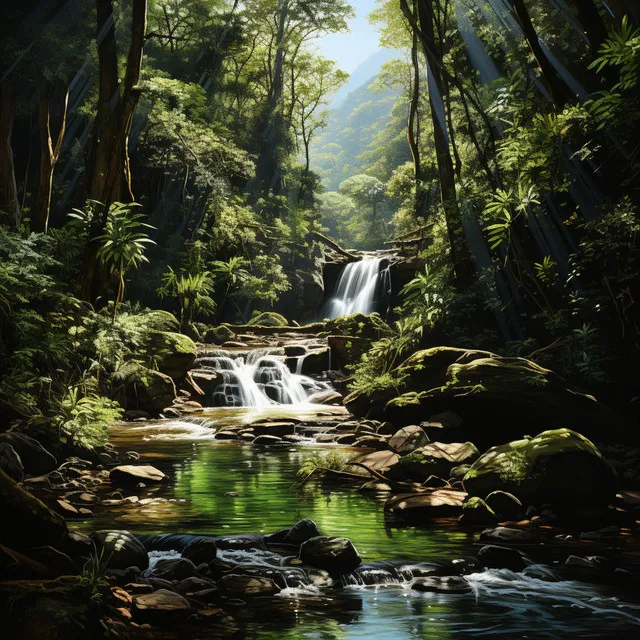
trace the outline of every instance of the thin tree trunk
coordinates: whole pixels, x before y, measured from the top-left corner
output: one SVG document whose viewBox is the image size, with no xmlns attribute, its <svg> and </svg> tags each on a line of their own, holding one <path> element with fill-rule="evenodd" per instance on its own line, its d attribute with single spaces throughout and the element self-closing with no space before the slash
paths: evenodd
<svg viewBox="0 0 640 640">
<path fill-rule="evenodd" d="M 420 200 L 421 180 L 421 161 L 418 143 L 416 136 L 416 122 L 419 103 L 420 91 L 420 72 L 418 56 L 418 36 L 417 31 L 413 30 L 411 56 L 413 72 L 413 77 L 411 98 L 407 130 L 407 137 L 414 165 L 414 175 L 416 195 L 415 209 L 417 214 Z M 417 11 L 416 0 L 413 0 L 413 14 L 417 16 Z"/>
<path fill-rule="evenodd" d="M 455 278 L 456 288 L 460 291 L 466 290 L 474 280 L 475 268 L 464 234 L 457 199 L 454 168 L 449 146 L 445 123 L 439 122 L 438 113 L 444 113 L 443 93 L 444 87 L 441 71 L 444 62 L 438 56 L 438 49 L 435 42 L 433 0 L 417 0 L 417 21 L 408 7 L 407 0 L 401 0 L 401 7 L 413 29 L 417 31 L 427 63 L 427 72 L 436 90 L 429 92 L 435 146 L 440 186 L 440 194 L 445 216 Z"/>
<path fill-rule="evenodd" d="M 102 204 L 95 216 L 91 226 L 89 243 L 83 264 L 82 299 L 90 300 L 98 293 L 99 285 L 93 281 L 96 272 L 98 247 L 96 238 L 104 232 L 110 205 L 117 201 L 134 200 L 131 188 L 131 177 L 128 142 L 133 117 L 140 93 L 138 86 L 141 69 L 147 17 L 147 0 L 132 0 L 131 40 L 123 83 L 118 82 L 118 61 L 112 0 L 96 0 L 97 14 L 97 36 L 99 67 L 99 86 L 98 107 L 94 125 L 93 145 L 87 167 L 89 179 L 88 196 Z"/>
<path fill-rule="evenodd" d="M 52 138 L 51 127 L 50 102 L 53 88 L 50 82 L 45 81 L 39 99 L 39 123 L 41 148 L 39 186 L 32 227 L 33 232 L 47 233 L 50 209 L 53 174 L 59 155 L 66 128 L 67 112 L 69 93 L 69 88 L 65 89 L 60 125 L 58 135 L 54 146 Z"/>
<path fill-rule="evenodd" d="M 608 32 L 597 7 L 593 0 L 574 0 L 572 4 L 576 7 L 579 21 L 589 41 L 592 54 L 596 58 L 602 45 L 608 36 Z"/>
<path fill-rule="evenodd" d="M 524 0 L 510 0 L 526 39 L 546 82 L 552 101 L 558 110 L 562 110 L 566 104 L 572 97 L 569 90 L 556 71 L 553 65 L 542 49 L 538 37 L 527 10 Z"/>
<path fill-rule="evenodd" d="M 13 227 L 19 227 L 21 217 L 14 163 L 12 145 L 12 129 L 16 106 L 16 97 L 14 81 L 6 78 L 0 85 L 0 218 Z"/>
</svg>

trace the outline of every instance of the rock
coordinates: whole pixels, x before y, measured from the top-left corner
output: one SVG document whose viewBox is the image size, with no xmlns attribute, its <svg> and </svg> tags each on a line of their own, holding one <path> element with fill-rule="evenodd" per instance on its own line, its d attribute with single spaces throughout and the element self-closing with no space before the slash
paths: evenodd
<svg viewBox="0 0 640 640">
<path fill-rule="evenodd" d="M 194 563 L 189 559 L 182 557 L 183 558 L 165 559 L 159 559 L 153 568 L 152 573 L 154 577 L 172 581 L 179 581 L 196 576 L 198 572 Z"/>
<path fill-rule="evenodd" d="M 185 595 L 194 594 L 192 593 L 205 590 L 211 590 L 211 595 L 215 592 L 216 583 L 211 580 L 195 576 L 189 577 L 179 581 L 176 587 L 178 593 Z"/>
<path fill-rule="evenodd" d="M 463 479 L 465 488 L 470 495 L 484 497 L 495 490 L 503 490 L 516 496 L 522 504 L 547 505 L 559 507 L 558 511 L 565 513 L 572 508 L 605 506 L 616 498 L 617 479 L 614 472 L 593 444 L 583 436 L 567 428 L 543 432 L 534 438 L 520 440 L 491 448 L 474 463 Z"/>
<path fill-rule="evenodd" d="M 64 544 L 63 551 L 72 557 L 76 558 L 81 557 L 88 557 L 94 549 L 92 540 L 89 536 L 76 531 L 70 531 Z"/>
<path fill-rule="evenodd" d="M 352 461 L 363 465 L 368 468 L 379 472 L 384 475 L 398 463 L 400 459 L 399 455 L 393 452 L 387 451 L 377 451 L 356 458 Z M 353 472 L 369 477 L 370 474 L 354 465 Z"/>
<path fill-rule="evenodd" d="M 367 436 L 358 437 L 353 444 L 354 447 L 364 448 L 368 448 L 376 450 L 385 450 L 387 447 L 387 441 L 379 437 L 371 435 Z"/>
<path fill-rule="evenodd" d="M 293 435 L 295 432 L 297 422 L 287 421 L 273 421 L 261 424 L 257 423 L 252 425 L 253 432 L 258 436 L 263 435 L 275 436 L 281 438 L 287 435 Z"/>
<path fill-rule="evenodd" d="M 469 497 L 463 505 L 463 512 L 459 521 L 461 525 L 470 526 L 483 526 L 497 522 L 498 518 L 495 512 L 489 507 L 485 501 L 477 497 Z"/>
<path fill-rule="evenodd" d="M 286 544 L 300 545 L 312 538 L 321 536 L 316 524 L 313 520 L 307 519 L 303 519 L 295 524 L 287 533 L 284 537 L 283 542 Z"/>
<path fill-rule="evenodd" d="M 159 371 L 154 371 L 139 365 L 135 370 L 135 374 L 125 388 L 126 403 L 129 408 L 135 408 L 143 410 L 153 415 L 157 415 L 170 406 L 176 397 L 176 389 L 173 379 L 166 374 Z"/>
<path fill-rule="evenodd" d="M 449 477 L 451 469 L 460 464 L 473 462 L 479 455 L 479 451 L 471 442 L 459 443 L 445 443 L 435 442 L 426 445 L 406 455 L 402 456 L 398 463 L 393 469 L 391 475 L 395 479 L 404 480 L 408 479 L 423 482 L 430 476 Z"/>
<path fill-rule="evenodd" d="M 232 341 L 236 339 L 236 335 L 228 326 L 222 325 L 217 327 L 211 328 L 207 331 L 203 337 L 203 341 L 207 343 L 212 343 L 217 345 L 221 345 L 228 341 Z"/>
<path fill-rule="evenodd" d="M 134 596 L 132 602 L 132 613 L 135 620 L 140 623 L 147 623 L 155 625 L 166 625 L 186 619 L 191 612 L 191 608 L 187 600 L 181 595 L 165 589 L 161 589 L 152 593 Z"/>
<path fill-rule="evenodd" d="M 100 530 L 93 533 L 91 537 L 96 545 L 96 549 L 99 553 L 103 550 L 103 557 L 108 558 L 108 566 L 112 569 L 119 569 L 123 570 L 129 567 L 134 566 L 142 570 L 146 569 L 149 563 L 147 553 L 143 545 L 134 535 L 127 531 L 123 530 Z"/>
<path fill-rule="evenodd" d="M 192 339 L 185 335 L 179 333 L 166 331 L 155 331 L 150 333 L 149 338 L 148 350 L 149 354 L 156 358 L 159 371 L 167 375 L 177 383 L 181 382 L 185 377 L 188 371 L 192 369 L 197 353 L 197 348 Z"/>
<path fill-rule="evenodd" d="M 215 541 L 209 538 L 200 537 L 190 541 L 185 547 L 182 552 L 182 557 L 192 561 L 196 566 L 203 562 L 209 562 L 216 558 L 217 554 L 217 549 Z"/>
<path fill-rule="evenodd" d="M 253 444 L 258 445 L 271 445 L 278 444 L 282 443 L 282 438 L 276 436 L 268 435 L 260 435 L 253 439 Z"/>
<path fill-rule="evenodd" d="M 624 442 L 633 438 L 633 432 L 623 420 L 602 406 L 592 397 L 573 387 L 551 371 L 523 358 L 509 358 L 486 352 L 444 347 L 433 347 L 413 354 L 390 373 L 397 378 L 397 385 L 389 385 L 368 394 L 360 391 L 350 393 L 343 402 L 352 415 L 390 421 L 399 425 L 416 423 L 444 409 L 451 410 L 460 416 L 465 437 L 483 448 L 520 437 L 526 434 L 563 425 L 576 430 L 597 441 Z"/>
<path fill-rule="evenodd" d="M 472 588 L 466 579 L 460 576 L 430 576 L 426 577 L 418 578 L 411 584 L 411 588 L 416 591 L 423 592 L 454 594 L 462 594 L 471 592 Z"/>
<path fill-rule="evenodd" d="M 250 326 L 268 326 L 272 327 L 277 326 L 287 327 L 289 324 L 285 317 L 275 312 L 260 312 L 262 313 L 257 313 L 246 323 Z"/>
<path fill-rule="evenodd" d="M 324 391 L 317 392 L 308 396 L 307 401 L 313 404 L 340 404 L 342 399 L 342 394 L 336 391 L 328 390 Z"/>
<path fill-rule="evenodd" d="M 503 569 L 508 569 L 515 572 L 522 572 L 531 562 L 517 549 L 500 545 L 487 545 L 482 547 L 478 553 L 478 560 L 483 567 L 488 568 Z"/>
<path fill-rule="evenodd" d="M 391 497 L 385 504 L 385 512 L 409 520 L 457 516 L 460 514 L 464 501 L 467 496 L 465 492 L 453 489 L 444 489 L 440 488 L 422 493 L 401 494 Z"/>
<path fill-rule="evenodd" d="M 505 519 L 516 520 L 521 519 L 525 512 L 524 508 L 520 500 L 512 494 L 504 491 L 497 490 L 492 492 L 486 497 L 485 502 L 500 518 Z"/>
<path fill-rule="evenodd" d="M 73 517 L 79 515 L 78 509 L 72 504 L 68 500 L 58 499 L 56 502 L 58 512 L 62 515 L 68 517 Z"/>
<path fill-rule="evenodd" d="M 359 488 L 359 491 L 366 493 L 389 493 L 392 491 L 392 487 L 388 484 L 377 481 L 371 481 L 367 482 Z"/>
<path fill-rule="evenodd" d="M 467 464 L 459 465 L 454 467 L 450 470 L 449 477 L 452 479 L 462 479 L 470 469 L 471 465 Z"/>
<path fill-rule="evenodd" d="M 538 536 L 532 532 L 520 529 L 499 526 L 495 528 L 482 531 L 479 538 L 480 542 L 496 542 L 516 544 L 536 544 L 538 541 Z"/>
<path fill-rule="evenodd" d="M 305 541 L 300 548 L 300 558 L 303 563 L 328 571 L 331 575 L 339 575 L 351 572 L 361 564 L 361 559 L 357 551 L 349 539 L 341 537 L 318 536 Z"/>
<path fill-rule="evenodd" d="M 0 470 L 0 512 L 3 524 L 0 528 L 0 543 L 14 549 L 21 549 L 46 545 L 51 545 L 57 548 L 62 548 L 68 534 L 67 527 L 63 517 L 53 511 L 38 499 L 21 487 L 11 478 L 4 471 Z"/>
<path fill-rule="evenodd" d="M 151 415 L 147 412 L 142 410 L 136 409 L 130 409 L 125 412 L 123 418 L 126 421 L 130 421 L 147 420 L 151 418 Z"/>
<path fill-rule="evenodd" d="M 415 425 L 411 425 L 398 430 L 391 438 L 388 443 L 390 449 L 400 455 L 408 454 L 415 450 L 425 446 L 429 443 L 429 439 L 422 428 Z"/>
<path fill-rule="evenodd" d="M 144 482 L 145 484 L 160 483 L 167 479 L 166 475 L 156 468 L 150 465 L 121 465 L 112 469 L 109 476 L 111 483 L 115 486 L 120 486 L 124 487 L 131 486 L 135 486 L 140 482 Z"/>
<path fill-rule="evenodd" d="M 0 442 L 0 470 L 4 471 L 8 476 L 17 482 L 22 482 L 24 478 L 24 468 L 19 455 L 11 445 L 5 442 Z"/>
<path fill-rule="evenodd" d="M 34 476 L 38 476 L 46 474 L 54 470 L 57 466 L 57 461 L 55 457 L 40 444 L 37 440 L 19 432 L 12 431 L 0 434 L 0 444 L 3 443 L 10 445 L 19 457 L 25 473 Z"/>
<path fill-rule="evenodd" d="M 269 578 L 237 574 L 227 574 L 218 581 L 218 587 L 222 590 L 235 597 L 241 597 L 272 596 L 282 591 L 273 580 Z"/>
</svg>

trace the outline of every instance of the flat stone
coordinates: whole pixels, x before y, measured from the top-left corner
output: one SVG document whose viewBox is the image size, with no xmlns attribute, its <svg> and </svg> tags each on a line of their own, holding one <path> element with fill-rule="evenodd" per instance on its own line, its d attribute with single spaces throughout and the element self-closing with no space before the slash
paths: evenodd
<svg viewBox="0 0 640 640">
<path fill-rule="evenodd" d="M 238 574 L 229 574 L 222 577 L 218 582 L 219 588 L 233 596 L 238 597 L 245 597 L 268 596 L 276 595 L 281 590 L 272 579 Z"/>
<path fill-rule="evenodd" d="M 109 476 L 112 484 L 116 486 L 136 485 L 140 482 L 149 483 L 159 483 L 165 481 L 167 478 L 163 472 L 150 465 L 120 465 L 111 470 Z"/>
<path fill-rule="evenodd" d="M 416 579 L 411 586 L 412 589 L 420 592 L 427 592 L 453 594 L 462 594 L 472 592 L 471 586 L 465 578 L 460 576 L 430 576 Z"/>
<path fill-rule="evenodd" d="M 491 529 L 487 529 L 481 532 L 479 539 L 482 542 L 496 542 L 518 544 L 534 544 L 538 542 L 538 537 L 535 533 L 525 530 L 508 527 L 503 527 L 499 526 Z"/>
<path fill-rule="evenodd" d="M 134 596 L 132 604 L 132 612 L 135 619 L 140 622 L 153 624 L 166 623 L 176 620 L 181 620 L 187 617 L 191 613 L 191 608 L 187 600 L 181 595 L 165 589 L 161 589 L 152 593 Z"/>
<path fill-rule="evenodd" d="M 385 505 L 385 511 L 404 518 L 432 518 L 458 516 L 461 512 L 464 501 L 467 496 L 466 492 L 458 490 L 441 488 L 422 493 L 399 494 L 389 499 Z"/>
<path fill-rule="evenodd" d="M 388 442 L 389 448 L 400 455 L 406 454 L 426 445 L 429 443 L 429 439 L 424 431 L 421 427 L 414 425 L 403 427 L 392 436 Z"/>
<path fill-rule="evenodd" d="M 366 454 L 355 459 L 354 461 L 372 470 L 378 471 L 383 474 L 398 463 L 401 457 L 396 453 L 386 450 L 382 450 Z M 353 468 L 353 472 L 363 475 L 370 476 L 366 471 L 355 466 Z"/>
</svg>

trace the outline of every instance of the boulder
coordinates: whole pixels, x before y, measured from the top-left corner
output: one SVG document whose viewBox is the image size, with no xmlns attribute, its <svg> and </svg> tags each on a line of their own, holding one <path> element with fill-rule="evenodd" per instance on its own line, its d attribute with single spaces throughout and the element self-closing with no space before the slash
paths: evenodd
<svg viewBox="0 0 640 640">
<path fill-rule="evenodd" d="M 445 443 L 433 442 L 415 450 L 409 454 L 402 456 L 397 465 L 393 467 L 392 477 L 399 479 L 408 479 L 423 482 L 431 475 L 448 478 L 452 468 L 461 464 L 469 464 L 478 458 L 480 452 L 471 442 L 459 443 Z"/>
<path fill-rule="evenodd" d="M 501 543 L 529 545 L 537 543 L 539 539 L 535 532 L 509 527 L 500 526 L 482 531 L 479 537 L 480 542 Z"/>
<path fill-rule="evenodd" d="M 486 568 L 503 569 L 508 569 L 515 572 L 521 572 L 531 563 L 524 554 L 514 548 L 501 545 L 484 545 L 478 553 L 478 560 L 482 566 Z"/>
<path fill-rule="evenodd" d="M 187 600 L 181 595 L 165 589 L 161 589 L 152 593 L 134 596 L 132 600 L 132 613 L 135 620 L 139 623 L 146 623 L 160 626 L 182 621 L 187 618 L 191 612 L 191 608 Z"/>
<path fill-rule="evenodd" d="M 278 313 L 274 312 L 261 312 L 253 316 L 247 323 L 250 326 L 267 326 L 271 327 L 280 326 L 287 327 L 289 324 L 285 317 Z"/>
<path fill-rule="evenodd" d="M 53 511 L 38 499 L 20 486 L 2 470 L 0 470 L 0 510 L 3 524 L 0 528 L 0 542 L 12 548 L 17 549 L 47 545 L 62 547 L 68 535 L 67 527 L 63 517 Z"/>
<path fill-rule="evenodd" d="M 0 434 L 0 444 L 3 443 L 10 445 L 18 455 L 22 464 L 25 473 L 34 476 L 38 476 L 46 474 L 53 470 L 57 467 L 57 461 L 55 457 L 41 445 L 38 441 L 31 437 L 18 432 L 14 431 Z"/>
<path fill-rule="evenodd" d="M 324 391 L 317 392 L 308 396 L 307 401 L 313 404 L 341 404 L 342 396 L 338 391 L 328 390 Z"/>
<path fill-rule="evenodd" d="M 463 576 L 430 576 L 418 578 L 411 584 L 411 588 L 416 591 L 423 592 L 454 594 L 462 594 L 471 592 L 472 588 L 468 581 Z"/>
<path fill-rule="evenodd" d="M 483 448 L 524 435 L 529 432 L 561 425 L 571 428 L 599 441 L 625 441 L 633 438 L 633 430 L 628 429 L 623 420 L 598 403 L 593 397 L 572 386 L 553 372 L 523 358 L 508 358 L 484 351 L 465 350 L 452 347 L 434 347 L 413 354 L 392 372 L 396 383 L 367 392 L 354 391 L 345 398 L 345 405 L 353 415 L 391 421 L 398 425 L 418 423 L 426 416 L 447 410 L 455 412 L 462 420 L 461 428 L 466 437 Z"/>
<path fill-rule="evenodd" d="M 157 561 L 151 572 L 154 577 L 171 581 L 178 581 L 197 576 L 198 571 L 194 563 L 189 559 L 182 557 L 183 558 L 161 559 Z"/>
<path fill-rule="evenodd" d="M 371 469 L 377 471 L 382 474 L 388 473 L 400 460 L 400 456 L 393 452 L 386 450 L 380 450 L 357 457 L 352 461 Z M 353 472 L 361 474 L 370 477 L 366 470 L 353 465 Z"/>
<path fill-rule="evenodd" d="M 179 581 L 176 587 L 177 592 L 184 595 L 189 595 L 197 592 L 206 590 L 213 594 L 216 590 L 216 583 L 212 580 L 207 579 L 196 576 L 192 576 Z"/>
<path fill-rule="evenodd" d="M 424 431 L 421 427 L 414 425 L 410 425 L 399 430 L 391 437 L 388 443 L 390 449 L 401 455 L 407 454 L 428 444 L 429 439 Z"/>
<path fill-rule="evenodd" d="M 228 341 L 232 341 L 236 339 L 236 335 L 231 328 L 225 325 L 224 325 L 208 329 L 203 337 L 203 341 L 206 343 L 212 343 L 217 345 L 221 345 Z"/>
<path fill-rule="evenodd" d="M 594 445 L 582 435 L 568 429 L 558 429 L 544 432 L 533 438 L 527 438 L 491 448 L 472 465 L 463 480 L 465 489 L 470 495 L 484 498 L 494 491 L 499 490 L 511 493 L 523 504 L 558 506 L 562 514 L 573 508 L 605 506 L 615 500 L 617 481 L 615 473 Z"/>
<path fill-rule="evenodd" d="M 313 520 L 307 519 L 303 519 L 295 524 L 285 535 L 283 541 L 286 544 L 300 545 L 312 538 L 321 536 L 316 524 Z"/>
<path fill-rule="evenodd" d="M 263 423 L 256 423 L 252 424 L 252 429 L 255 435 L 264 435 L 275 436 L 279 438 L 283 437 L 286 435 L 294 435 L 296 428 L 296 422 L 288 421 L 271 421 Z"/>
<path fill-rule="evenodd" d="M 512 494 L 507 492 L 498 490 L 490 493 L 485 499 L 486 504 L 502 519 L 517 520 L 522 518 L 525 514 L 525 510 L 520 500 Z"/>
<path fill-rule="evenodd" d="M 141 542 L 134 535 L 127 531 L 123 530 L 101 530 L 94 532 L 91 536 L 95 544 L 98 553 L 103 552 L 103 557 L 107 559 L 109 568 L 119 570 L 123 570 L 132 566 L 137 567 L 142 570 L 147 569 L 149 562 L 147 553 Z"/>
<path fill-rule="evenodd" d="M 300 558 L 303 563 L 326 571 L 333 575 L 340 575 L 351 572 L 361 564 L 361 559 L 355 547 L 349 539 L 342 537 L 317 536 L 306 541 L 300 546 Z"/>
<path fill-rule="evenodd" d="M 461 512 L 464 501 L 467 496 L 466 492 L 453 489 L 442 488 L 419 493 L 402 494 L 391 497 L 385 504 L 385 512 L 407 520 L 424 520 L 434 518 L 458 516 Z"/>
<path fill-rule="evenodd" d="M 231 573 L 223 576 L 218 582 L 218 587 L 232 596 L 241 598 L 263 596 L 271 596 L 275 595 L 281 591 L 280 587 L 270 578 L 247 575 L 235 574 Z"/>
<path fill-rule="evenodd" d="M 182 552 L 182 557 L 187 559 L 194 563 L 196 566 L 204 562 L 209 562 L 216 558 L 217 554 L 217 547 L 215 541 L 212 539 L 203 537 L 199 537 L 192 540 L 186 545 Z"/>
<path fill-rule="evenodd" d="M 470 497 L 463 503 L 463 511 L 459 521 L 461 525 L 470 526 L 485 526 L 494 523 L 498 521 L 498 517 L 494 511 L 489 507 L 485 501 L 477 497 Z"/>
<path fill-rule="evenodd" d="M 138 366 L 130 382 L 126 385 L 125 392 L 127 407 L 140 409 L 154 415 L 161 413 L 163 409 L 170 406 L 176 397 L 176 389 L 173 379 L 166 374 L 159 371 L 155 371 L 142 366 Z"/>
<path fill-rule="evenodd" d="M 149 355 L 153 356 L 156 360 L 159 371 L 167 375 L 177 383 L 181 382 L 193 366 L 197 353 L 197 348 L 192 339 L 185 335 L 179 333 L 166 331 L 155 331 L 150 334 L 148 347 Z"/>
<path fill-rule="evenodd" d="M 154 484 L 163 482 L 167 480 L 166 474 L 151 465 L 119 465 L 110 471 L 109 476 L 111 483 L 115 486 L 123 486 L 121 487 L 135 486 L 141 482 L 145 484 Z"/>
<path fill-rule="evenodd" d="M 5 442 L 0 442 L 0 469 L 4 471 L 8 476 L 17 482 L 22 482 L 24 478 L 24 469 L 20 457 L 12 446 Z"/>
</svg>

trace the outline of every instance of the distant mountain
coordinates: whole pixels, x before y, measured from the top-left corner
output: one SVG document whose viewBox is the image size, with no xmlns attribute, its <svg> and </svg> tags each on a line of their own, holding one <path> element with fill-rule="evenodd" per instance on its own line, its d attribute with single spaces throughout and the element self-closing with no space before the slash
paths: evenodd
<svg viewBox="0 0 640 640">
<path fill-rule="evenodd" d="M 381 67 L 384 63 L 398 55 L 397 51 L 390 49 L 381 49 L 373 54 L 357 67 L 350 75 L 349 81 L 337 91 L 329 106 L 330 109 L 335 109 L 339 107 L 341 103 L 348 95 L 374 77 L 378 74 Z"/>
</svg>

